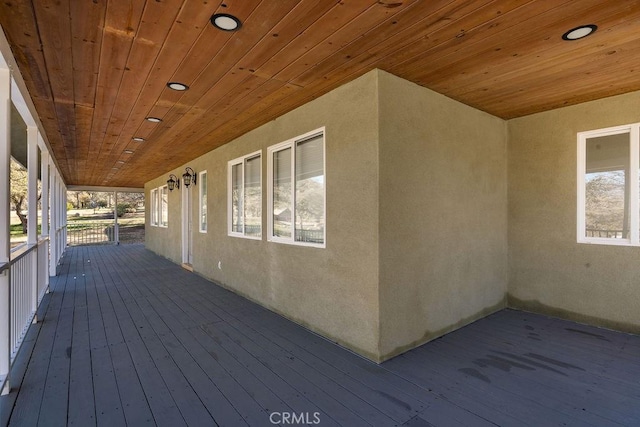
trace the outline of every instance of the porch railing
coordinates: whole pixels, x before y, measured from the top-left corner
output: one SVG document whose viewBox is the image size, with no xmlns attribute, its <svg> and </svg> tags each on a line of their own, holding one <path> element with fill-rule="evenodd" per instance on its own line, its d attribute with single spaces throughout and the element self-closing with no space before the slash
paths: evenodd
<svg viewBox="0 0 640 427">
<path fill-rule="evenodd" d="M 50 244 L 49 239 L 45 237 L 46 238 L 41 238 L 38 244 L 37 255 L 37 302 L 40 303 L 44 295 L 48 291 L 49 281 L 49 258 Z"/>
<path fill-rule="evenodd" d="M 37 304 L 37 264 L 38 245 L 23 245 L 16 248 L 12 255 L 10 266 L 10 324 L 11 328 L 10 333 L 10 347 L 11 361 L 13 361 L 25 334 L 34 317 Z"/>
<path fill-rule="evenodd" d="M 49 236 L 44 236 L 35 244 L 23 244 L 11 250 L 10 262 L 0 265 L 0 274 L 9 274 L 8 284 L 9 288 L 8 309 L 8 325 L 1 322 L 2 327 L 8 326 L 7 342 L 0 342 L 0 349 L 8 349 L 9 357 L 9 367 L 11 367 L 23 341 L 30 324 L 37 320 L 36 315 L 37 307 L 48 289 L 49 279 Z M 4 378 L 0 378 L 0 389 L 4 389 Z"/>
<path fill-rule="evenodd" d="M 68 235 L 67 226 L 63 225 L 56 230 L 56 239 L 57 251 L 56 253 L 61 255 L 64 251 L 67 244 L 67 233 Z"/>
<path fill-rule="evenodd" d="M 586 237 L 590 237 L 613 238 L 628 238 L 628 231 L 622 230 L 618 230 L 596 229 L 592 229 L 586 228 Z"/>
<path fill-rule="evenodd" d="M 67 245 L 72 246 L 86 245 L 105 244 L 113 243 L 117 241 L 117 229 L 114 223 L 107 224 L 103 223 L 69 223 L 67 226 L 67 234 L 66 239 Z"/>
</svg>

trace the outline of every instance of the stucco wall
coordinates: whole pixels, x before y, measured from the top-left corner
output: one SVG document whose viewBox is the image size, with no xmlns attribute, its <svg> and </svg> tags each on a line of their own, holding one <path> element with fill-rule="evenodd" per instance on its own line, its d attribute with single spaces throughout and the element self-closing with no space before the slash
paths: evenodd
<svg viewBox="0 0 640 427">
<path fill-rule="evenodd" d="M 509 193 L 509 305 L 515 307 L 627 331 L 640 332 L 640 285 L 640 248 L 578 244 L 576 233 L 577 209 L 576 205 L 577 189 L 577 132 L 633 123 L 640 121 L 640 91 L 533 115 L 509 121 L 509 156 L 508 171 Z"/>
<path fill-rule="evenodd" d="M 217 282 L 338 342 L 374 360 L 378 359 L 378 157 L 377 72 L 371 72 L 189 163 L 197 171 L 208 170 L 209 218 L 207 235 L 194 231 L 194 271 Z M 326 249 L 314 248 L 266 242 L 266 186 L 263 192 L 263 239 L 259 241 L 227 236 L 227 161 L 262 149 L 263 187 L 267 181 L 266 148 L 323 126 L 326 128 Z M 181 261 L 180 191 L 170 193 L 169 229 L 147 226 L 147 247 L 152 250 L 177 262 Z M 145 185 L 145 192 L 167 181 L 169 173 L 180 175 L 185 171 L 183 167 L 166 173 Z M 197 200 L 194 196 L 194 224 L 196 224 Z"/>
<path fill-rule="evenodd" d="M 381 333 L 380 352 L 383 357 L 390 357 L 504 307 L 507 284 L 507 245 L 506 122 L 385 72 L 379 72 L 380 122 L 380 317 Z"/>
<path fill-rule="evenodd" d="M 576 244 L 576 132 L 640 121 L 640 93 L 629 94 L 512 120 L 504 121 L 377 69 L 173 171 L 168 171 L 146 185 L 146 192 L 165 183 L 170 172 L 180 176 L 185 166 L 208 171 L 209 218 L 207 234 L 195 232 L 193 270 L 376 361 L 384 360 L 500 309 L 506 305 L 630 331 L 640 331 L 640 288 L 637 284 L 639 248 Z M 227 161 L 262 149 L 263 187 L 267 177 L 265 148 L 324 126 L 326 130 L 327 248 L 321 249 L 266 242 L 266 189 L 263 193 L 263 239 L 259 241 L 227 236 Z M 147 227 L 147 247 L 179 263 L 181 259 L 181 192 L 175 191 L 169 194 L 169 228 Z M 197 191 L 193 192 L 193 223 L 197 224 Z"/>
</svg>

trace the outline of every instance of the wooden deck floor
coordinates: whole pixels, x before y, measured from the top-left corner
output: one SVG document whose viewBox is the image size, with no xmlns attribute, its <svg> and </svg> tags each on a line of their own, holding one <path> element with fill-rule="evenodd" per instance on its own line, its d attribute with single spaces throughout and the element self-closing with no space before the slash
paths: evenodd
<svg viewBox="0 0 640 427">
<path fill-rule="evenodd" d="M 528 313 L 505 310 L 378 366 L 369 362 L 280 317 L 153 254 L 138 245 L 72 248 L 65 256 L 61 274 L 52 281 L 52 292 L 46 296 L 40 310 L 41 322 L 31 328 L 14 369 L 12 393 L 0 399 L 0 425 L 25 426 L 144 426 L 271 425 L 270 419 L 288 426 L 279 413 L 305 414 L 309 424 L 353 426 L 508 425 L 640 425 L 640 338 Z"/>
</svg>

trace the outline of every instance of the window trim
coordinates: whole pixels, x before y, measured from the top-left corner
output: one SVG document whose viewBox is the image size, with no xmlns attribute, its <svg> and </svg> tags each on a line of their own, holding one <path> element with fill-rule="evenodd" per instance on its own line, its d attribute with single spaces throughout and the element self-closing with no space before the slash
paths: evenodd
<svg viewBox="0 0 640 427">
<path fill-rule="evenodd" d="M 158 189 L 157 187 L 150 190 L 150 225 L 154 227 L 158 227 L 158 222 L 159 224 L 158 217 L 159 213 L 158 206 Z"/>
<path fill-rule="evenodd" d="M 326 232 L 327 228 L 327 199 L 326 195 L 327 191 L 326 154 L 326 130 L 324 126 L 277 144 L 271 146 L 267 148 L 267 216 L 267 241 L 277 243 L 300 246 L 319 248 L 326 248 L 327 240 Z M 295 170 L 296 172 L 295 158 L 296 143 L 304 140 L 311 139 L 322 134 L 323 162 L 323 209 L 325 222 L 323 232 L 323 244 L 295 241 Z M 273 235 L 273 153 L 290 148 L 291 148 L 292 182 L 291 188 L 292 212 L 292 234 L 290 238 L 277 237 Z"/>
<path fill-rule="evenodd" d="M 168 185 L 158 187 L 159 190 L 158 195 L 159 193 L 158 205 L 158 227 L 164 228 L 168 228 L 169 220 L 169 196 Z M 162 205 L 162 197 L 164 191 L 167 195 L 167 207 L 166 205 L 167 220 L 166 224 L 163 224 L 162 215 L 163 210 Z"/>
<path fill-rule="evenodd" d="M 258 150 L 241 157 L 228 161 L 227 170 L 227 232 L 228 236 L 248 239 L 253 240 L 262 240 L 264 233 L 262 208 L 261 210 L 260 227 L 260 236 L 253 236 L 245 234 L 244 225 L 245 223 L 243 218 L 243 232 L 233 232 L 233 205 L 232 174 L 233 166 L 240 164 L 242 164 L 242 181 L 241 196 L 243 200 L 243 209 L 244 207 L 244 191 L 245 167 L 246 161 L 260 156 L 260 188 L 261 206 L 263 202 L 263 181 L 262 177 L 263 169 L 263 159 L 262 150 Z"/>
<path fill-rule="evenodd" d="M 640 246 L 640 180 L 640 123 L 612 127 L 589 131 L 585 131 L 577 133 L 577 243 L 623 246 Z M 636 212 L 630 215 L 630 231 L 628 239 L 622 239 L 595 237 L 589 237 L 585 236 L 586 222 L 586 182 L 585 178 L 586 172 L 586 142 L 588 138 L 600 137 L 619 134 L 629 133 L 630 159 L 629 181 L 637 184 L 629 186 L 629 212 Z"/>
<path fill-rule="evenodd" d="M 207 179 L 207 169 L 198 173 L 198 181 L 200 182 L 199 189 L 199 199 L 198 222 L 198 229 L 200 233 L 206 234 L 208 229 L 208 218 L 209 220 L 208 212 L 209 214 L 208 205 L 208 195 L 209 191 Z M 207 208 L 206 210 L 207 214 L 206 219 L 204 223 L 204 230 L 203 227 L 203 223 L 202 219 L 203 213 L 203 207 Z M 203 195 L 205 187 L 206 187 L 207 194 L 206 192 L 207 199 L 206 205 L 203 205 Z M 202 184 L 203 182 L 207 183 L 203 186 Z M 203 175 L 205 176 L 203 179 Z"/>
</svg>

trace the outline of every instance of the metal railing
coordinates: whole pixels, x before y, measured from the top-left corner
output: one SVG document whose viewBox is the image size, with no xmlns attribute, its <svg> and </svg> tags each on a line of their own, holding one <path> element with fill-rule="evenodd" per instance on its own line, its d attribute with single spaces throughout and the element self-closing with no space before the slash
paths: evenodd
<svg viewBox="0 0 640 427">
<path fill-rule="evenodd" d="M 90 245 L 116 243 L 117 239 L 117 228 L 115 224 L 80 222 L 82 223 L 69 223 L 66 228 L 66 242 L 68 246 Z"/>
</svg>

